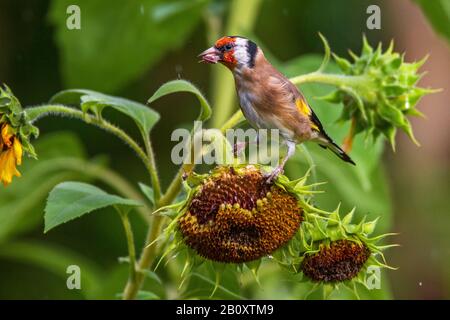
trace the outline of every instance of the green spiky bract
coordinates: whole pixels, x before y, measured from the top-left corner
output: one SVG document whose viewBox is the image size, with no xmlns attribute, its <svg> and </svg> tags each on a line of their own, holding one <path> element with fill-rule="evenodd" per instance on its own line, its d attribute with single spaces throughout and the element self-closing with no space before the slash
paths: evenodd
<svg viewBox="0 0 450 320">
<path fill-rule="evenodd" d="M 425 63 L 427 56 L 419 61 L 411 63 L 405 62 L 404 56 L 393 51 L 393 40 L 387 50 L 383 52 L 381 42 L 374 51 L 364 36 L 362 50 L 359 56 L 350 51 L 351 61 L 333 54 L 334 59 L 344 75 L 342 82 L 334 92 L 322 98 L 327 101 L 334 103 L 343 103 L 344 107 L 340 119 L 341 121 L 354 120 L 355 126 L 353 135 L 362 132 L 366 132 L 366 138 L 371 137 L 375 139 L 380 135 L 385 136 L 395 151 L 395 138 L 397 129 L 401 129 L 418 145 L 417 141 L 414 137 L 410 122 L 406 116 L 424 116 L 416 108 L 418 101 L 426 94 L 437 92 L 436 90 L 421 88 L 416 85 L 423 74 L 418 73 L 419 68 Z"/>
</svg>

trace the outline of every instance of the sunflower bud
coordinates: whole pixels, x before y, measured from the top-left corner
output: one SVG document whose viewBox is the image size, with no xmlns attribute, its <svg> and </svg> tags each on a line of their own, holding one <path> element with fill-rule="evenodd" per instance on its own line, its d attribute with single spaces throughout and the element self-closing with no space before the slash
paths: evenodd
<svg viewBox="0 0 450 320">
<path fill-rule="evenodd" d="M 18 99 L 14 96 L 9 88 L 6 86 L 0 89 L 0 182 L 6 185 L 12 182 L 13 175 L 19 177 L 20 173 L 16 168 L 22 163 L 22 157 L 24 152 L 32 157 L 36 157 L 34 149 L 29 141 L 32 136 L 38 136 L 38 129 L 29 122 L 26 114 L 23 110 Z"/>
<path fill-rule="evenodd" d="M 240 263 L 255 260 L 268 255 L 282 246 L 292 238 L 299 228 L 302 218 L 302 210 L 296 197 L 279 186 L 274 184 L 270 185 L 266 183 L 266 179 L 259 169 L 253 166 L 240 167 L 242 168 L 222 167 L 216 170 L 196 188 L 186 210 L 179 218 L 179 228 L 186 244 L 204 258 L 219 262 L 232 263 Z"/>
<path fill-rule="evenodd" d="M 329 102 L 345 104 L 340 120 L 353 120 L 355 126 L 351 131 L 352 136 L 364 131 L 375 139 L 382 133 L 390 142 L 395 150 L 395 136 L 398 128 L 406 132 L 413 142 L 418 144 L 414 137 L 410 122 L 407 118 L 408 115 L 422 115 L 416 108 L 417 102 L 426 94 L 436 91 L 415 86 L 421 77 L 417 70 L 426 62 L 426 57 L 420 61 L 412 63 L 405 62 L 403 55 L 393 51 L 393 41 L 387 50 L 382 52 L 381 43 L 375 51 L 364 37 L 362 51 L 360 57 L 350 51 L 353 63 L 334 54 L 334 58 L 341 71 L 347 76 L 338 90 L 323 98 Z"/>
</svg>

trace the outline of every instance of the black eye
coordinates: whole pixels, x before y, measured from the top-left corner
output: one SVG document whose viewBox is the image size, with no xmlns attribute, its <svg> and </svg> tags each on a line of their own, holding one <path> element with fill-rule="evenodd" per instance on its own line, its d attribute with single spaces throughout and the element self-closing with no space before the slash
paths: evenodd
<svg viewBox="0 0 450 320">
<path fill-rule="evenodd" d="M 234 47 L 230 44 L 226 44 L 224 47 L 225 51 L 228 51 L 232 49 Z"/>
</svg>

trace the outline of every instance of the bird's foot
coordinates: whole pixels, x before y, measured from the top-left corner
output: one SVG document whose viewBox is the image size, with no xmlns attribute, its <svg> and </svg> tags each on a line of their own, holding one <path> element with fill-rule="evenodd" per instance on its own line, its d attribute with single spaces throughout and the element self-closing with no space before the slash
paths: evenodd
<svg viewBox="0 0 450 320">
<path fill-rule="evenodd" d="M 237 142 L 233 147 L 233 153 L 235 157 L 241 156 L 239 155 L 245 150 L 247 143 L 245 142 Z"/>
<path fill-rule="evenodd" d="M 272 184 L 281 173 L 282 175 L 283 171 L 284 171 L 282 166 L 277 166 L 273 171 L 265 176 L 266 178 L 266 183 L 268 184 Z"/>
</svg>

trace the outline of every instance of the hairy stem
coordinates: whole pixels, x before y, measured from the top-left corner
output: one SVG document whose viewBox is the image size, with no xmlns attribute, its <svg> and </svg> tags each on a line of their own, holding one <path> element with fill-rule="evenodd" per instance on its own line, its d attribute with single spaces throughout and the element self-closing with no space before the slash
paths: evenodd
<svg viewBox="0 0 450 320">
<path fill-rule="evenodd" d="M 129 282 L 134 282 L 136 279 L 136 258 L 135 249 L 134 238 L 131 225 L 128 217 L 128 213 L 124 212 L 118 208 L 117 209 L 118 211 L 123 225 L 127 241 L 128 250 L 129 258 L 130 271 L 129 274 Z"/>
<path fill-rule="evenodd" d="M 244 119 L 244 117 L 240 109 L 234 113 L 222 126 L 220 129 L 222 132 L 223 133 L 227 132 L 225 131 L 232 128 L 236 126 L 241 123 Z"/>
<path fill-rule="evenodd" d="M 148 136 L 143 137 L 145 145 L 150 169 L 149 172 L 151 177 L 152 185 L 154 192 L 155 204 L 156 202 L 157 204 L 160 199 L 161 195 L 161 187 L 159 178 L 158 173 L 156 167 L 156 163 L 153 148 L 151 144 L 151 142 Z"/>
<path fill-rule="evenodd" d="M 368 85 L 370 81 L 366 76 L 351 76 L 336 74 L 330 74 L 319 72 L 314 72 L 290 78 L 290 81 L 296 85 L 307 83 L 316 83 L 329 84 L 338 87 L 364 87 Z"/>
<path fill-rule="evenodd" d="M 42 105 L 44 106 L 30 107 L 25 110 L 31 122 L 34 122 L 45 116 L 51 115 L 55 115 L 71 117 L 79 119 L 89 124 L 95 125 L 117 136 L 134 150 L 143 163 L 154 183 L 159 186 L 159 182 L 154 164 L 154 159 L 150 160 L 146 154 L 134 139 L 133 139 L 125 132 L 107 121 L 85 113 L 79 110 L 62 105 Z"/>
<path fill-rule="evenodd" d="M 145 270 L 149 268 L 152 264 L 156 256 L 157 252 L 157 246 L 154 242 L 160 234 L 164 218 L 160 216 L 155 216 L 152 224 L 147 234 L 145 245 L 138 263 L 138 270 Z M 130 300 L 135 299 L 143 283 L 146 275 L 142 272 L 137 272 L 134 281 L 128 281 L 123 293 L 123 300 Z M 151 242 L 154 245 L 148 246 Z"/>
</svg>

